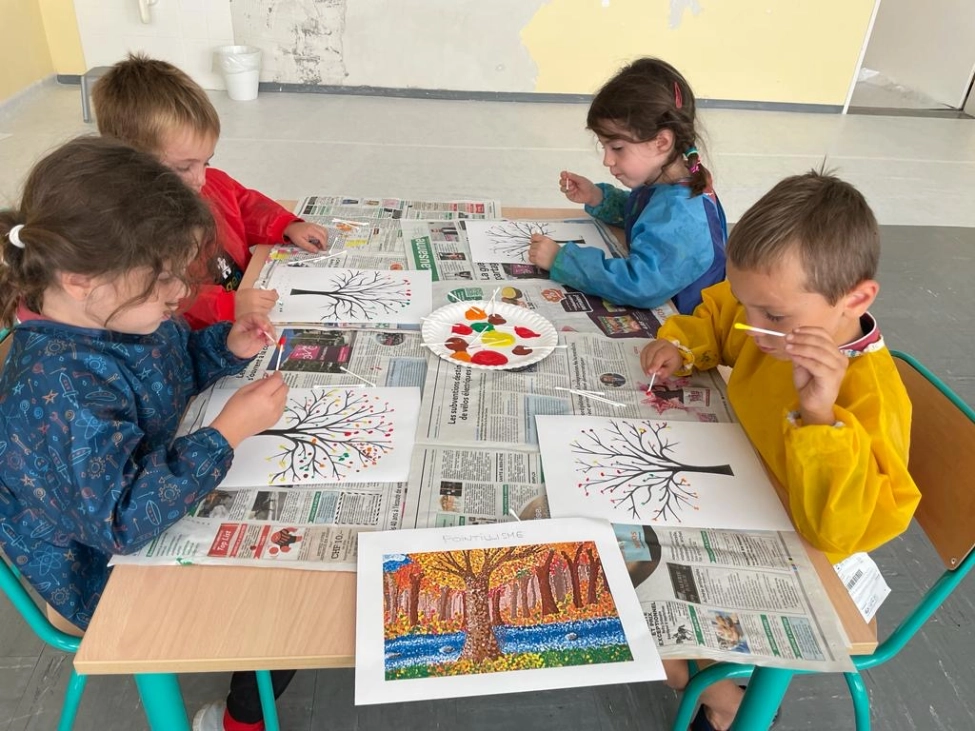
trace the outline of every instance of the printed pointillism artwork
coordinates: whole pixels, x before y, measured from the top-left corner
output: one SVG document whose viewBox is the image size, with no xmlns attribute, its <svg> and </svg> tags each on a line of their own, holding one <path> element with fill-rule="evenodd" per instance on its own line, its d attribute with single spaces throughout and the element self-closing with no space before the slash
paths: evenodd
<svg viewBox="0 0 975 731">
<path fill-rule="evenodd" d="M 622 677 L 651 677 L 662 671 L 648 634 L 611 527 L 603 521 L 576 519 L 555 521 L 546 520 L 371 534 L 360 538 L 357 634 L 357 703 L 490 693 L 624 681 Z M 443 546 L 442 550 L 392 550 L 396 545 L 421 549 Z"/>
<path fill-rule="evenodd" d="M 432 299 L 430 273 L 425 271 L 380 270 L 345 268 L 316 268 L 312 269 L 277 267 L 272 272 L 265 286 L 278 292 L 280 300 L 270 314 L 272 321 L 288 323 L 340 323 L 344 324 L 399 323 L 419 324 L 420 318 L 430 313 Z"/>
<path fill-rule="evenodd" d="M 592 542 L 572 542 L 502 548 L 387 555 L 383 557 L 386 679 L 390 680 L 445 675 L 487 673 L 534 668 L 619 662 L 632 658 L 613 598 L 604 581 L 598 550 Z"/>
<path fill-rule="evenodd" d="M 553 516 L 596 515 L 617 522 L 751 530 L 790 530 L 792 526 L 750 443 L 739 425 L 593 417 L 536 417 L 549 506 Z"/>
<path fill-rule="evenodd" d="M 291 389 L 283 416 L 272 428 L 246 439 L 235 451 L 233 464 L 221 485 L 227 487 L 281 486 L 343 482 L 399 482 L 407 480 L 420 401 L 419 388 L 360 388 L 337 386 L 323 388 Z M 215 389 L 207 406 L 205 417 L 208 424 L 217 415 L 235 391 L 230 389 Z"/>
<path fill-rule="evenodd" d="M 608 257 L 611 253 L 597 225 L 590 221 L 576 222 L 558 221 L 502 220 L 489 221 L 464 221 L 472 258 L 475 262 L 492 263 L 527 263 L 529 244 L 534 233 L 547 236 L 559 244 L 574 243 L 580 246 L 599 248 Z"/>
</svg>

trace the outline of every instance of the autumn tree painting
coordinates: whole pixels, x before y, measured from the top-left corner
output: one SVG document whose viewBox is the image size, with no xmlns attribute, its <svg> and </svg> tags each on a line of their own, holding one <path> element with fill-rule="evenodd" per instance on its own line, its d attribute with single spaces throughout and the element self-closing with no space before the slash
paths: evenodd
<svg viewBox="0 0 975 731">
<path fill-rule="evenodd" d="M 483 673 L 534 668 L 627 661 L 633 659 L 612 596 L 607 585 L 596 546 L 592 541 L 392 555 L 384 556 L 384 611 L 387 679 Z"/>
<path fill-rule="evenodd" d="M 290 399 L 284 411 L 283 426 L 266 430 L 259 435 L 278 438 L 280 450 L 268 459 L 279 468 L 270 477 L 270 484 L 308 481 L 317 477 L 330 480 L 342 478 L 371 466 L 393 449 L 393 424 L 391 420 L 393 409 L 385 400 L 373 394 L 353 389 L 315 390 L 302 400 Z"/>
<path fill-rule="evenodd" d="M 293 288 L 288 292 L 292 296 L 315 296 L 321 303 L 321 322 L 332 322 L 372 320 L 396 313 L 409 306 L 412 296 L 410 280 L 386 271 L 349 269 L 322 275 L 332 277 L 331 281 L 323 285 L 321 289 L 307 289 Z"/>
<path fill-rule="evenodd" d="M 642 510 L 650 504 L 653 518 L 659 520 L 673 519 L 679 522 L 681 511 L 696 504 L 698 497 L 688 476 L 694 472 L 733 476 L 731 465 L 692 465 L 681 462 L 676 452 L 677 443 L 667 438 L 667 422 L 622 422 L 613 420 L 606 429 L 585 429 L 571 445 L 572 453 L 577 454 L 576 471 L 585 477 L 577 485 L 588 494 L 592 489 L 610 495 L 615 508 L 625 507 L 636 521 L 643 520 Z"/>
</svg>

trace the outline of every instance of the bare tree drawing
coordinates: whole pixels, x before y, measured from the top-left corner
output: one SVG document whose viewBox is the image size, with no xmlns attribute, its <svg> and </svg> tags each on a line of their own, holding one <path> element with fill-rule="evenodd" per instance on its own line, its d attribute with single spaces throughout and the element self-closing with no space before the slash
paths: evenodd
<svg viewBox="0 0 975 731">
<path fill-rule="evenodd" d="M 381 271 L 351 269 L 335 273 L 327 289 L 316 290 L 306 289 L 290 289 L 291 296 L 313 295 L 323 299 L 321 322 L 334 322 L 346 320 L 370 320 L 385 314 L 393 314 L 408 306 L 412 300 L 411 284 L 409 279 Z"/>
<path fill-rule="evenodd" d="M 576 462 L 576 471 L 587 477 L 577 485 L 589 494 L 590 488 L 612 496 L 610 500 L 614 507 L 627 506 L 633 519 L 641 520 L 641 508 L 656 499 L 653 518 L 657 520 L 673 519 L 680 522 L 679 513 L 687 507 L 694 507 L 698 497 L 684 473 L 705 473 L 734 476 L 730 464 L 705 466 L 684 464 L 675 458 L 674 449 L 678 443 L 669 441 L 663 433 L 667 428 L 667 422 L 620 422 L 613 420 L 603 434 L 593 429 L 582 430 L 580 438 L 570 444 L 572 451 L 581 456 Z"/>
<path fill-rule="evenodd" d="M 285 426 L 261 432 L 260 436 L 269 436 L 282 438 L 281 451 L 270 457 L 281 469 L 270 477 L 270 483 L 306 481 L 310 478 L 338 479 L 376 464 L 383 456 L 393 450 L 392 435 L 394 427 L 390 416 L 394 411 L 387 402 L 376 396 L 350 389 L 315 390 L 302 402 L 290 401 L 284 412 Z"/>
<path fill-rule="evenodd" d="M 516 259 L 521 262 L 528 263 L 528 250 L 531 238 L 536 233 L 551 237 L 556 243 L 563 244 L 571 242 L 583 243 L 577 239 L 555 239 L 553 235 L 554 228 L 551 224 L 531 221 L 503 221 L 487 229 L 485 233 L 492 243 L 491 249 L 496 254 Z"/>
</svg>

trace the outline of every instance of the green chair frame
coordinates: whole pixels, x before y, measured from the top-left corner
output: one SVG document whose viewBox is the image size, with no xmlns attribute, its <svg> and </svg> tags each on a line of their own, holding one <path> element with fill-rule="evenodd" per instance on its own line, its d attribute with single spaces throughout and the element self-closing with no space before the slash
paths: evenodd
<svg viewBox="0 0 975 731">
<path fill-rule="evenodd" d="M 9 599 L 31 629 L 42 641 L 60 651 L 75 654 L 80 646 L 81 638 L 67 634 L 55 628 L 42 610 L 35 602 L 21 581 L 20 571 L 0 553 L 0 589 Z M 70 731 L 74 723 L 86 682 L 86 676 L 79 674 L 72 668 L 58 725 L 56 731 Z M 170 729 L 189 728 L 184 707 L 159 709 L 159 705 L 152 696 L 155 685 L 151 682 L 155 675 L 137 675 L 136 680 L 145 707 L 155 705 L 154 710 L 168 717 L 164 727 Z M 273 689 L 269 671 L 263 670 L 256 673 L 266 731 L 280 731 Z"/>
<path fill-rule="evenodd" d="M 923 496 L 915 517 L 943 561 L 944 571 L 895 629 L 877 648 L 873 654 L 851 657 L 856 670 L 844 674 L 852 698 L 857 731 L 871 731 L 869 697 L 861 673 L 888 661 L 900 652 L 975 566 L 975 470 L 975 411 L 917 359 L 906 353 L 891 351 L 913 404 L 910 471 Z M 673 727 L 674 731 L 686 731 L 704 689 L 718 680 L 753 677 L 746 700 L 754 699 L 746 710 L 744 703 L 731 729 L 751 730 L 768 726 L 793 675 L 804 672 L 764 668 L 728 663 L 718 663 L 694 673 L 683 694 Z"/>
</svg>

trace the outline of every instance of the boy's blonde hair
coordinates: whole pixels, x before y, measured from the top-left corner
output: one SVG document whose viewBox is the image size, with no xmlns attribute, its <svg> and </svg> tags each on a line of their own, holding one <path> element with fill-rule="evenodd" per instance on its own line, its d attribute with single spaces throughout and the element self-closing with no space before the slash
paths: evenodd
<svg viewBox="0 0 975 731">
<path fill-rule="evenodd" d="M 852 185 L 824 172 L 811 171 L 805 174 L 788 177 L 778 183 L 746 212 L 730 233 L 726 248 L 727 261 L 739 269 L 768 272 L 790 252 L 797 251 L 806 276 L 805 290 L 820 294 L 832 305 L 863 281 L 873 279 L 877 271 L 880 249 L 878 224 L 874 215 L 862 194 Z"/>
<path fill-rule="evenodd" d="M 141 150 L 156 154 L 161 152 L 168 134 L 181 129 L 189 129 L 201 135 L 220 136 L 220 123 L 218 114 L 203 89 L 185 73 L 170 63 L 150 58 L 141 54 L 130 54 L 127 59 L 116 64 L 93 86 L 92 97 L 99 131 L 102 135 L 114 138 Z"/>
</svg>

